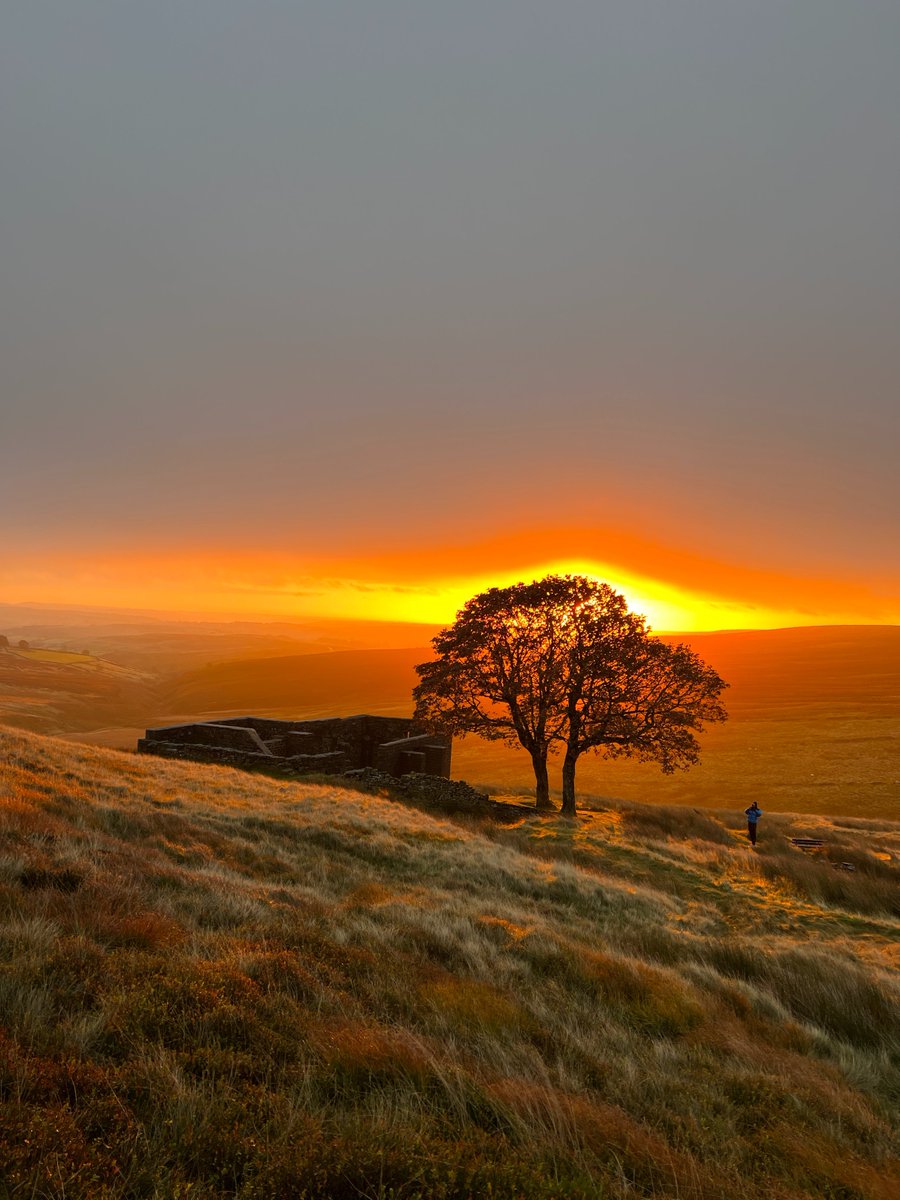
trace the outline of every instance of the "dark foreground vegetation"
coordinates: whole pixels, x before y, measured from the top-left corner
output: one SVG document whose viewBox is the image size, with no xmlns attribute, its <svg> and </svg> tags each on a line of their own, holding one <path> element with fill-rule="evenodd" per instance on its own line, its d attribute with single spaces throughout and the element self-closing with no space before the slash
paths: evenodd
<svg viewBox="0 0 900 1200">
<path fill-rule="evenodd" d="M 568 820 L 524 815 L 512 824 L 457 823 L 342 788 L 262 779 L 215 767 L 149 761 L 0 730 L 0 1197 L 109 1200 L 115 1197 L 414 1199 L 668 1197 L 681 1200 L 886 1200 L 900 1194 L 897 1111 L 900 1104 L 899 824 L 766 816 L 758 853 L 749 852 L 737 823 L 710 812 L 622 805 Z M 786 839 L 802 832 L 823 839 L 824 848 L 807 857 Z"/>
</svg>

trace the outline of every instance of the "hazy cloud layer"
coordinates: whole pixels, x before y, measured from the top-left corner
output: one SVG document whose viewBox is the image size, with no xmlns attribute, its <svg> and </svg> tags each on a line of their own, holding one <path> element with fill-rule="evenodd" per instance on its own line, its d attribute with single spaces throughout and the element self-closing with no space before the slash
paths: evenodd
<svg viewBox="0 0 900 1200">
<path fill-rule="evenodd" d="M 2 307 L 0 311 L 0 501 L 12 519 L 11 546 L 253 544 L 306 555 L 336 543 L 355 553 L 549 523 L 628 529 L 732 561 L 889 585 L 895 580 L 900 432 L 900 4 L 842 0 L 627 2 L 293 3 L 202 0 L 135 5 L 60 1 L 10 5 L 0 46 Z"/>
</svg>

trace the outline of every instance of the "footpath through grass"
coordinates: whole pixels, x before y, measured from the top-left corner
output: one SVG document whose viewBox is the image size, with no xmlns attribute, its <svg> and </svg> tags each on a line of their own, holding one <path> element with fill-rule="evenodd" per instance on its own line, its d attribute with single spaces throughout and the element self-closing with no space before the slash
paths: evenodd
<svg viewBox="0 0 900 1200">
<path fill-rule="evenodd" d="M 900 1107 L 900 824 L 766 816 L 757 853 L 749 851 L 736 824 L 709 812 L 628 805 L 588 814 L 574 823 L 528 817 L 511 826 L 453 822 L 346 789 L 266 780 L 222 768 L 149 760 L 8 731 L 0 731 L 0 1197 L 100 1198 L 127 1197 L 354 1198 L 678 1198 L 682 1200 L 886 1200 L 900 1194 L 897 1112 Z M 809 858 L 789 845 L 793 832 L 823 837 L 826 849 Z"/>
</svg>

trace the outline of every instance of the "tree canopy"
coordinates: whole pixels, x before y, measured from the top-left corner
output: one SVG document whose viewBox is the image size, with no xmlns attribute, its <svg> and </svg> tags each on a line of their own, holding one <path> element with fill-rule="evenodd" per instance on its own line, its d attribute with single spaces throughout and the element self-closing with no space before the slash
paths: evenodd
<svg viewBox="0 0 900 1200">
<path fill-rule="evenodd" d="M 550 808 L 548 757 L 553 749 L 562 751 L 563 813 L 575 813 L 575 775 L 578 758 L 588 750 L 612 757 L 626 755 L 659 763 L 664 773 L 686 768 L 700 760 L 697 736 L 706 723 L 727 719 L 719 697 L 727 684 L 686 645 L 670 645 L 651 635 L 643 616 L 630 612 L 623 597 L 608 585 L 581 576 L 551 575 L 541 580 L 488 590 L 468 600 L 452 625 L 432 640 L 437 658 L 416 667 L 420 680 L 414 691 L 417 718 L 431 726 L 522 746 L 530 755 L 535 775 L 537 807 Z"/>
</svg>

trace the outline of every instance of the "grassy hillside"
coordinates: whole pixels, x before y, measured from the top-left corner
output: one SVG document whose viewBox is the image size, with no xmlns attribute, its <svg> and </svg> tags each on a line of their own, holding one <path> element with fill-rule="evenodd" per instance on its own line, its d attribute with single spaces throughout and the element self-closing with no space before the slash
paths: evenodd
<svg viewBox="0 0 900 1200">
<path fill-rule="evenodd" d="M 0 1197 L 384 1198 L 661 1197 L 683 1200 L 887 1200 L 900 1190 L 897 1113 L 900 1102 L 900 980 L 897 824 L 767 817 L 758 853 L 749 852 L 735 824 L 712 813 L 624 804 L 571 822 L 529 817 L 512 826 L 459 824 L 338 787 L 290 784 L 212 767 L 152 761 L 0 730 Z M 808 858 L 785 840 L 793 831 L 818 834 L 826 849 Z"/>
<path fill-rule="evenodd" d="M 125 725 L 140 721 L 160 704 L 152 679 L 139 672 L 88 654 L 42 649 L 7 648 L 0 646 L 0 721 L 39 732 L 88 731 L 103 725 Z"/>
</svg>

